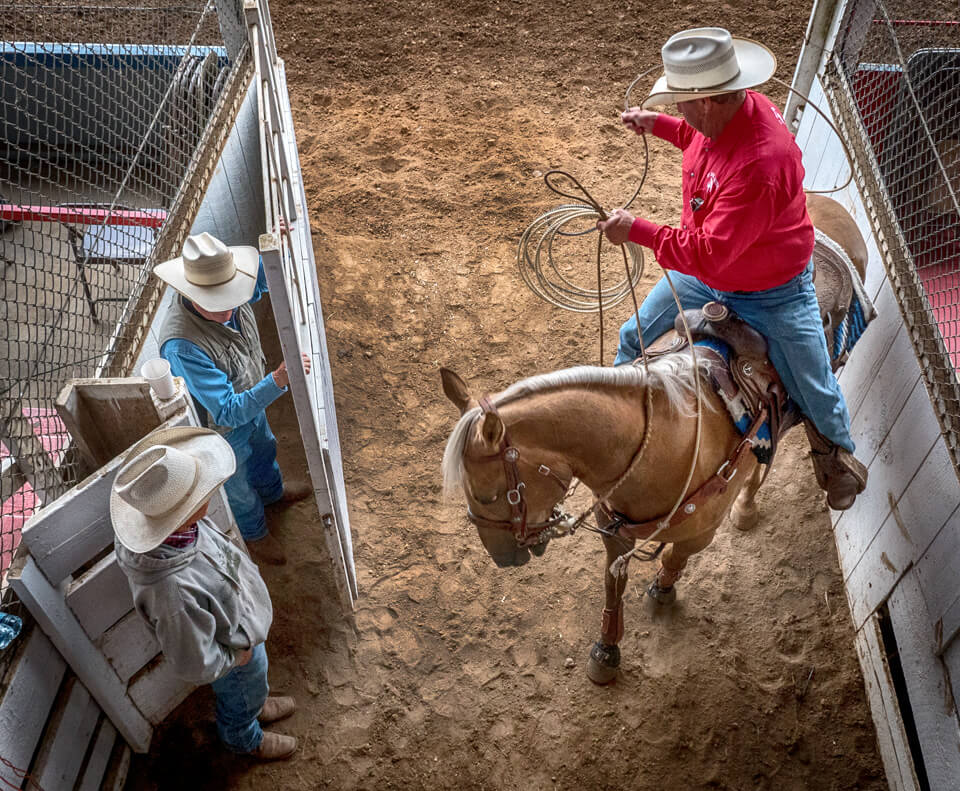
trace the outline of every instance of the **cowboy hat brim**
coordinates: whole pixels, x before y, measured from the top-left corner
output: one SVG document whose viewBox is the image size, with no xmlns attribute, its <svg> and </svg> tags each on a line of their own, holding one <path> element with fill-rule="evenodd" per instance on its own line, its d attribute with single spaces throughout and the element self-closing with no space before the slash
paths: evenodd
<svg viewBox="0 0 960 791">
<path fill-rule="evenodd" d="M 214 286 L 195 285 L 186 279 L 182 256 L 156 265 L 153 270 L 154 274 L 204 310 L 215 312 L 230 310 L 248 302 L 252 298 L 259 272 L 259 253 L 255 248 L 247 246 L 232 246 L 228 249 L 233 253 L 236 272 L 230 280 Z"/>
<path fill-rule="evenodd" d="M 128 450 L 124 458 L 124 466 L 145 450 L 158 445 L 168 445 L 192 456 L 197 460 L 197 478 L 190 494 L 175 508 L 159 517 L 146 515 L 125 501 L 112 486 L 109 505 L 111 519 L 116 537 L 120 544 L 135 553 L 145 553 L 158 546 L 196 512 L 236 470 L 236 460 L 231 446 L 221 435 L 208 429 L 189 426 L 179 426 L 153 432 Z"/>
<path fill-rule="evenodd" d="M 739 74 L 727 82 L 701 89 L 675 89 L 668 85 L 666 74 L 662 75 L 655 83 L 649 95 L 640 106 L 645 109 L 728 93 L 755 87 L 768 81 L 776 71 L 777 63 L 775 55 L 765 46 L 749 39 L 733 38 L 732 42 L 740 69 Z"/>
</svg>

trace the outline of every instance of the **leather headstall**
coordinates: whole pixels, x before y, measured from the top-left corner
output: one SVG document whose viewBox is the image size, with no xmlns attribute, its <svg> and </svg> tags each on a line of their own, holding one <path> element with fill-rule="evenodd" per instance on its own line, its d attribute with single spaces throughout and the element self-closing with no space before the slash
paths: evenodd
<svg viewBox="0 0 960 791">
<path fill-rule="evenodd" d="M 544 521 L 531 524 L 527 522 L 527 504 L 524 494 L 525 486 L 520 473 L 519 464 L 521 460 L 520 451 L 512 444 L 506 424 L 500 419 L 504 429 L 499 446 L 495 453 L 484 455 L 464 455 L 464 459 L 476 462 L 492 462 L 501 460 L 507 484 L 505 496 L 510 509 L 510 520 L 493 520 L 474 514 L 468 504 L 467 517 L 478 527 L 508 530 L 513 532 L 520 546 L 527 546 L 540 543 L 542 533 L 560 522 L 566 517 L 558 507 L 563 498 L 555 505 L 550 518 Z M 542 464 L 537 466 L 537 470 L 541 475 L 552 478 L 561 488 L 565 496 L 568 484 L 547 466 Z M 500 417 L 496 407 L 489 398 L 485 396 L 479 400 L 481 417 L 489 412 Z"/>
</svg>

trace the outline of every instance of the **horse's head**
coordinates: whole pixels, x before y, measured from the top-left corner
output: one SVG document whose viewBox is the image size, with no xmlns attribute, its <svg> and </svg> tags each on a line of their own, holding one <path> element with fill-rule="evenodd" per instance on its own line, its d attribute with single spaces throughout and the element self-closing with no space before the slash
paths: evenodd
<svg viewBox="0 0 960 791">
<path fill-rule="evenodd" d="M 476 400 L 470 394 L 464 381 L 453 371 L 441 369 L 444 393 L 460 410 L 461 418 L 448 441 L 443 463 L 445 492 L 448 496 L 454 488 L 461 487 L 466 497 L 468 516 L 477 528 L 482 544 L 499 567 L 524 565 L 533 555 L 542 555 L 555 528 L 566 520 L 557 506 L 565 496 L 571 475 L 568 471 L 557 471 L 537 459 L 529 458 L 522 447 L 515 443 L 496 407 L 487 399 Z"/>
</svg>

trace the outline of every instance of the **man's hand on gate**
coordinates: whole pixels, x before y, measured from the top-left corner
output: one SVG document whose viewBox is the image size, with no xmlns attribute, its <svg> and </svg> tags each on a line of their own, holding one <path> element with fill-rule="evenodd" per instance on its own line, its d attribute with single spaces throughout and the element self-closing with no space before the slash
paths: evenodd
<svg viewBox="0 0 960 791">
<path fill-rule="evenodd" d="M 639 107 L 632 107 L 621 114 L 621 121 L 630 129 L 638 134 L 643 134 L 646 132 L 652 132 L 654 125 L 659 113 L 651 111 L 644 110 Z"/>
<path fill-rule="evenodd" d="M 630 230 L 634 220 L 634 217 L 624 209 L 618 208 L 609 214 L 606 221 L 598 220 L 597 227 L 606 237 L 612 244 L 621 245 L 628 241 Z"/>
<path fill-rule="evenodd" d="M 273 380 L 277 387 L 287 387 L 290 383 L 290 375 L 287 371 L 287 363 L 283 362 L 277 366 L 277 370 L 273 372 Z M 306 374 L 310 373 L 310 355 L 301 353 L 300 358 L 303 362 L 303 372 Z"/>
</svg>

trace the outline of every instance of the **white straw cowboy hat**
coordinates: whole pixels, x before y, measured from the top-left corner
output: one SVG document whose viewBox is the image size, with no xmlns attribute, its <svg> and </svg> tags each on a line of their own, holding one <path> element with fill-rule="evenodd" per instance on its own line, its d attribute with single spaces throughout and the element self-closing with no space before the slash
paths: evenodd
<svg viewBox="0 0 960 791">
<path fill-rule="evenodd" d="M 255 248 L 246 246 L 229 247 L 208 232 L 187 237 L 181 257 L 163 262 L 154 266 L 153 273 L 204 310 L 215 312 L 230 310 L 248 302 L 253 295 L 259 271 L 259 253 Z"/>
<path fill-rule="evenodd" d="M 187 426 L 156 430 L 128 450 L 126 458 L 113 483 L 110 499 L 110 515 L 118 541 L 134 553 L 144 553 L 160 545 L 213 495 L 217 488 L 233 474 L 236 468 L 235 456 L 228 442 L 219 434 L 209 429 Z"/>
<path fill-rule="evenodd" d="M 696 28 L 679 32 L 671 37 L 661 49 L 665 72 L 656 82 L 642 105 L 643 109 L 743 90 L 757 86 L 769 80 L 776 70 L 777 63 L 774 54 L 762 44 L 747 39 L 735 38 L 723 28 Z"/>
</svg>

